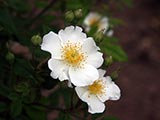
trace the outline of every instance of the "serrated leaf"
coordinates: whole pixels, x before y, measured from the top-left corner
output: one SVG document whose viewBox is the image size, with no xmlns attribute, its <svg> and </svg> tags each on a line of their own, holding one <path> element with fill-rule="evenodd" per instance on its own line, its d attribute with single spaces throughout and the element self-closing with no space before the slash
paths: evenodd
<svg viewBox="0 0 160 120">
<path fill-rule="evenodd" d="M 11 111 L 11 115 L 13 118 L 17 116 L 21 113 L 22 109 L 22 101 L 21 100 L 17 100 L 12 102 L 10 107 Z"/>
<path fill-rule="evenodd" d="M 123 61 L 127 61 L 128 59 L 127 55 L 126 54 L 122 48 L 118 45 L 113 44 L 109 43 L 106 42 L 106 43 L 101 46 L 102 51 L 107 55 L 112 56 L 114 61 L 118 61 L 122 62 Z"/>
</svg>

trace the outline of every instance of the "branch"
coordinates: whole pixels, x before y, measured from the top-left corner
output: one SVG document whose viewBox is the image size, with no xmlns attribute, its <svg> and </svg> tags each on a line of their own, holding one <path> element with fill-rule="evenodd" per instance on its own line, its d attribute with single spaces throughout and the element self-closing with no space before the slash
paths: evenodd
<svg viewBox="0 0 160 120">
<path fill-rule="evenodd" d="M 33 18 L 29 24 L 29 27 L 31 25 L 40 17 L 47 11 L 48 11 L 48 8 L 49 10 L 52 6 L 57 0 L 53 0 L 43 9 Z"/>
</svg>

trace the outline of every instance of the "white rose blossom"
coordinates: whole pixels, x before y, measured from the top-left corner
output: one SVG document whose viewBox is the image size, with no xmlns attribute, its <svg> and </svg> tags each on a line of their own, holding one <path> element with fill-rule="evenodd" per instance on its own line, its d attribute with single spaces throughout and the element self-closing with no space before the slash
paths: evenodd
<svg viewBox="0 0 160 120">
<path fill-rule="evenodd" d="M 82 32 L 82 28 L 77 26 L 76 27 L 72 26 L 69 26 L 64 29 L 60 30 L 57 34 L 53 32 L 50 32 L 43 37 L 43 41 L 41 45 L 41 49 L 45 51 L 47 51 L 51 53 L 51 58 L 48 62 L 49 69 L 51 70 L 51 74 L 50 74 L 54 79 L 58 79 L 57 78 L 61 81 L 68 80 L 76 86 L 84 86 L 89 85 L 93 83 L 96 78 L 97 80 L 99 76 L 97 68 L 99 68 L 102 64 L 104 60 L 103 61 L 102 53 L 97 50 L 101 50 L 96 45 L 92 37 L 87 37 L 85 33 Z"/>
<path fill-rule="evenodd" d="M 95 12 L 90 12 L 86 17 L 84 20 L 85 30 L 88 32 L 91 28 L 91 26 L 96 25 L 97 25 L 98 29 L 98 32 L 102 31 L 102 32 L 108 36 L 112 36 L 113 34 L 113 30 L 106 31 L 109 29 L 109 22 L 108 17 L 104 16 L 106 17 L 103 17 L 99 14 Z"/>
<path fill-rule="evenodd" d="M 88 86 L 82 87 L 75 87 L 76 92 L 80 99 L 88 104 L 89 108 L 88 107 L 88 112 L 93 113 L 91 114 L 97 113 L 101 113 L 105 110 L 105 106 L 104 102 L 107 100 L 118 100 L 120 97 L 120 90 L 118 86 L 113 82 L 109 76 L 105 77 L 104 78 L 105 70 L 99 69 L 99 79 L 95 80 L 93 84 Z"/>
</svg>

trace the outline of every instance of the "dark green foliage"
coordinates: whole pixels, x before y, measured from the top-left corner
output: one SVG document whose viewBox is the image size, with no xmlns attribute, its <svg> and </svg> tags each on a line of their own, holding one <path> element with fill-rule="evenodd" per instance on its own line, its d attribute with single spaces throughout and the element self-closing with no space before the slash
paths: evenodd
<svg viewBox="0 0 160 120">
<path fill-rule="evenodd" d="M 63 120 L 82 119 L 86 120 L 89 115 L 87 111 L 87 104 L 80 101 L 75 92 L 74 88 L 68 88 L 67 83 L 60 83 L 58 79 L 53 79 L 50 75 L 50 71 L 47 65 L 48 60 L 51 56 L 50 53 L 41 50 L 40 47 L 41 41 L 41 37 L 50 31 L 58 32 L 58 31 L 66 26 L 71 25 L 78 25 L 83 27 L 83 21 L 88 12 L 93 10 L 104 14 L 105 15 L 111 16 L 109 10 L 108 1 L 104 6 L 100 6 L 100 9 L 97 9 L 97 0 L 53 0 L 49 1 L 45 0 L 34 0 L 30 2 L 27 0 L 0 0 L 0 70 L 0 120 L 46 120 L 47 113 L 53 110 L 58 111 L 57 120 Z M 88 34 L 89 37 L 93 37 L 96 42 L 100 47 L 106 58 L 105 64 L 106 62 L 107 67 L 114 62 L 121 61 L 127 61 L 127 55 L 123 50 L 118 43 L 118 39 L 114 37 L 108 37 L 102 34 L 97 34 L 97 26 L 92 26 L 92 27 Z M 28 48 L 28 51 L 31 57 L 26 57 L 24 52 L 20 53 L 22 54 L 16 52 L 17 49 L 13 50 L 11 43 L 18 43 Z M 109 29 L 112 29 L 116 26 L 120 25 L 124 25 L 123 21 L 113 18 L 109 19 L 110 24 Z M 49 97 L 43 97 L 41 92 L 45 90 L 51 90 L 54 91 L 47 96 Z M 120 5 L 125 3 L 126 5 L 131 6 L 132 3 L 131 0 L 120 0 Z M 102 117 L 102 114 L 96 114 L 92 116 L 92 120 L 96 120 L 97 118 Z M 114 117 L 105 117 L 101 120 L 119 120 Z M 84 113 L 82 115 L 79 113 Z"/>
<path fill-rule="evenodd" d="M 20 99 L 16 99 L 18 100 L 15 100 L 11 103 L 10 108 L 10 113 L 13 118 L 19 115 L 22 111 L 22 101 Z"/>
</svg>

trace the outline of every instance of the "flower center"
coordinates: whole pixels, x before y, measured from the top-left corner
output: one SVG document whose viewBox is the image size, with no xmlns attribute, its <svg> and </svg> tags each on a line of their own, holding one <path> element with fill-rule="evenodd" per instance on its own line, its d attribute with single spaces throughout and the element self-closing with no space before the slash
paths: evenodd
<svg viewBox="0 0 160 120">
<path fill-rule="evenodd" d="M 88 91 L 89 89 L 90 94 L 95 94 L 95 95 L 99 94 L 103 94 L 104 92 L 104 88 L 105 88 L 103 84 L 102 80 L 96 80 L 93 84 L 88 86 Z"/>
<path fill-rule="evenodd" d="M 90 20 L 90 26 L 97 25 L 99 21 L 99 19 L 98 18 L 94 18 Z"/>
<path fill-rule="evenodd" d="M 85 56 L 83 52 L 81 52 L 81 45 L 79 44 L 73 44 L 69 42 L 62 48 L 63 55 L 62 56 L 63 60 L 64 58 L 65 63 L 67 63 L 67 65 L 74 67 L 82 67 L 83 64 L 82 64 L 85 60 L 86 57 Z"/>
</svg>

